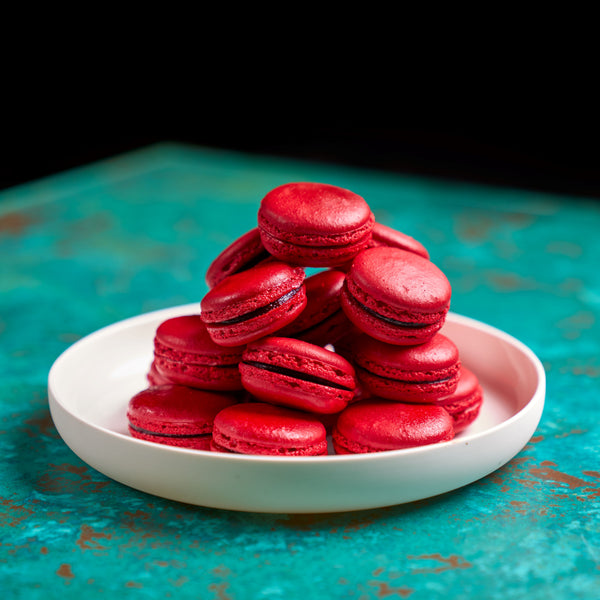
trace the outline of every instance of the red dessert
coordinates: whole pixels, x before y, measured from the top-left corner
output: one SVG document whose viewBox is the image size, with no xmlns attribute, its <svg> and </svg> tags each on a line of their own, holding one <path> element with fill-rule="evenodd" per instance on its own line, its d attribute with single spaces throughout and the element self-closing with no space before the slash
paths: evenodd
<svg viewBox="0 0 600 600">
<path fill-rule="evenodd" d="M 372 233 L 372 238 L 369 247 L 377 247 L 381 246 L 388 247 L 393 247 L 414 253 L 428 259 L 430 258 L 427 249 L 416 239 L 388 226 L 379 223 L 375 223 Z"/>
<path fill-rule="evenodd" d="M 148 375 L 149 382 L 156 384 L 174 383 L 202 389 L 227 391 L 242 390 L 242 385 L 238 366 L 245 346 L 226 347 L 214 343 L 199 315 L 187 315 L 172 318 L 160 324 L 154 337 L 154 360 Z"/>
<path fill-rule="evenodd" d="M 463 366 L 460 371 L 458 384 L 454 393 L 448 395 L 438 399 L 436 405 L 441 406 L 448 411 L 454 421 L 454 425 L 455 433 L 459 433 L 475 421 L 480 412 L 483 401 L 483 390 L 476 375 L 471 371 Z"/>
<path fill-rule="evenodd" d="M 234 453 L 279 456 L 311 456 L 327 454 L 326 427 L 314 416 L 298 411 L 265 403 L 246 403 L 224 409 L 215 418 L 211 448 L 213 451 Z"/>
<path fill-rule="evenodd" d="M 236 273 L 244 271 L 257 265 L 263 261 L 271 258 L 269 254 L 263 246 L 258 228 L 254 228 L 246 233 L 236 240 L 221 252 L 208 268 L 205 278 L 208 285 L 211 289 L 227 277 Z"/>
<path fill-rule="evenodd" d="M 415 346 L 399 346 L 385 343 L 364 334 L 354 341 L 353 356 L 357 369 L 357 374 L 362 385 L 375 396 L 405 402 L 432 403 L 445 396 L 454 392 L 457 386 L 460 367 L 459 352 L 455 344 L 447 337 L 439 333 L 426 343 Z"/>
<path fill-rule="evenodd" d="M 213 341 L 220 345 L 229 346 L 242 345 L 274 332 L 291 322 L 301 313 L 307 303 L 304 284 L 305 273 L 301 267 L 294 267 L 278 261 L 270 261 L 245 271 L 229 276 L 209 291 L 201 301 L 201 316 Z"/>
<path fill-rule="evenodd" d="M 346 334 L 350 326 L 350 322 L 341 308 L 340 296 L 345 277 L 343 272 L 334 269 L 330 269 L 313 274 L 305 280 L 307 303 L 306 307 L 295 320 L 276 333 L 281 337 L 294 337 L 317 345 L 324 346 L 328 344 L 335 344 L 342 336 Z"/>
<path fill-rule="evenodd" d="M 138 393 L 129 400 L 127 415 L 129 432 L 135 438 L 161 444 L 209 451 L 214 418 L 222 410 L 237 403 L 235 396 L 231 394 L 210 392 L 179 385 L 163 385 L 151 387 Z"/>
<path fill-rule="evenodd" d="M 449 441 L 455 436 L 452 418 L 443 408 L 431 405 L 407 404 L 375 399 L 369 399 L 350 405 L 340 414 L 333 432 L 333 446 L 337 454 L 369 453 L 409 448 Z"/>
<path fill-rule="evenodd" d="M 352 322 L 365 333 L 384 342 L 401 345 L 413 345 L 423 343 L 432 337 L 442 326 L 449 308 L 451 296 L 451 286 L 442 271 L 430 261 L 416 254 L 395 248 L 375 247 L 364 251 L 356 257 L 347 275 L 342 295 L 342 308 Z"/>
<path fill-rule="evenodd" d="M 276 258 L 294 264 L 313 267 L 328 267 L 345 264 L 369 244 L 374 221 L 374 217 L 368 205 L 362 197 L 348 190 L 333 185 L 301 182 L 282 185 L 270 191 L 262 200 L 258 214 L 258 224 L 263 245 Z"/>
<path fill-rule="evenodd" d="M 278 337 L 268 337 L 249 344 L 243 355 L 240 369 L 243 387 L 256 397 L 267 402 L 316 413 L 329 414 L 339 412 L 353 399 L 356 387 L 355 370 L 349 362 L 337 354 L 324 348 L 297 339 Z"/>
</svg>

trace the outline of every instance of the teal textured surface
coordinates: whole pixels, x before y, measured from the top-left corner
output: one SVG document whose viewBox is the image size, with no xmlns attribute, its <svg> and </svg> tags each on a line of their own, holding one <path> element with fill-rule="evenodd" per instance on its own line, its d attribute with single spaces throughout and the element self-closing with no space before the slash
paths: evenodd
<svg viewBox="0 0 600 600">
<path fill-rule="evenodd" d="M 5 191 L 0 196 L 0 576 L 4 598 L 65 599 L 117 594 L 123 598 L 278 599 L 366 599 L 392 597 L 434 600 L 485 598 L 600 598 L 600 235 L 600 204 L 589 200 L 402 176 L 389 173 L 164 144 Z M 508 465 L 468 487 L 423 501 L 383 509 L 324 515 L 274 515 L 231 512 L 185 505 L 144 494 L 108 479 L 77 458 L 58 436 L 48 412 L 46 381 L 51 364 L 72 342 L 110 323 L 151 310 L 199 301 L 206 292 L 204 271 L 223 247 L 255 225 L 259 200 L 276 185 L 299 180 L 333 183 L 364 196 L 379 221 L 421 240 L 453 285 L 452 310 L 501 328 L 529 346 L 542 359 L 547 375 L 547 398 L 543 418 L 532 440 Z"/>
</svg>

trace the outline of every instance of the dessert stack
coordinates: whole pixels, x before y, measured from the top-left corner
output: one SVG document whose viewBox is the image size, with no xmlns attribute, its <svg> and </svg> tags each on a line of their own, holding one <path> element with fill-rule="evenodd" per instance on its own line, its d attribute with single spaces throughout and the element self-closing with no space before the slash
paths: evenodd
<svg viewBox="0 0 600 600">
<path fill-rule="evenodd" d="M 131 435 L 148 441 L 218 452 L 289 456 L 366 453 L 395 450 L 449 441 L 475 421 L 484 398 L 477 376 L 462 365 L 456 344 L 441 332 L 450 306 L 451 286 L 443 272 L 431 261 L 428 251 L 417 239 L 377 222 L 366 200 L 349 190 L 329 184 L 302 182 L 277 186 L 261 200 L 256 223 L 215 258 L 204 275 L 210 291 L 200 300 L 197 313 L 169 319 L 158 326 L 154 342 L 154 358 L 147 373 L 148 387 L 129 401 L 128 414 Z M 186 404 L 215 403 L 215 396 L 223 396 L 223 407 L 212 411 L 185 410 Z M 194 421 L 201 412 L 202 429 Z M 188 399 L 184 402 L 172 400 L 181 396 Z"/>
</svg>

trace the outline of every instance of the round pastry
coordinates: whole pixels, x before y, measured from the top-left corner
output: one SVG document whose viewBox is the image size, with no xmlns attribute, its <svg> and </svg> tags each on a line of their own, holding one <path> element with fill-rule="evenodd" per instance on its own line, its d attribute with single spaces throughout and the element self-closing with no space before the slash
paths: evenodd
<svg viewBox="0 0 600 600">
<path fill-rule="evenodd" d="M 212 288 L 227 277 L 236 273 L 244 271 L 257 265 L 263 261 L 271 258 L 269 254 L 263 246 L 258 228 L 254 228 L 246 233 L 236 240 L 226 248 L 216 257 L 207 270 L 205 278 L 208 286 Z"/>
<path fill-rule="evenodd" d="M 129 400 L 127 413 L 129 433 L 136 438 L 161 444 L 209 451 L 215 415 L 224 409 L 237 403 L 237 398 L 232 394 L 211 392 L 180 385 L 163 385 L 150 387 L 136 394 Z"/>
<path fill-rule="evenodd" d="M 236 405 L 223 410 L 215 417 L 211 450 L 219 452 L 280 456 L 311 456 L 327 454 L 327 443 L 325 426 L 314 416 L 303 412 L 266 403 L 256 402 Z"/>
<path fill-rule="evenodd" d="M 401 345 L 415 345 L 427 341 L 442 327 L 449 309 L 451 296 L 451 286 L 443 272 L 430 261 L 414 253 L 399 249 L 381 246 L 363 251 L 355 259 L 347 275 L 341 296 L 342 308 L 352 322 L 364 332 L 384 342 Z"/>
<path fill-rule="evenodd" d="M 333 269 L 329 269 L 312 275 L 305 280 L 307 303 L 306 307 L 295 320 L 277 332 L 279 337 L 294 337 L 317 345 L 324 346 L 328 344 L 334 344 L 349 330 L 350 322 L 341 308 L 340 294 L 342 289 L 345 277 L 343 272 Z"/>
<path fill-rule="evenodd" d="M 159 373 L 156 367 L 156 362 L 157 361 L 153 360 L 148 371 L 147 376 L 147 380 L 150 386 L 154 386 L 173 383 L 166 377 L 165 377 Z"/>
<path fill-rule="evenodd" d="M 445 396 L 436 400 L 436 405 L 441 406 L 448 411 L 454 421 L 454 427 L 455 433 L 459 433 L 475 421 L 480 411 L 483 401 L 483 390 L 476 375 L 468 369 L 462 366 L 459 375 L 458 384 L 454 393 Z"/>
<path fill-rule="evenodd" d="M 277 261 L 268 261 L 251 269 L 227 277 L 208 292 L 201 301 L 201 316 L 213 341 L 220 345 L 229 346 L 242 345 L 274 332 L 294 320 L 302 311 L 306 305 L 306 297 L 304 283 L 305 274 L 303 269 Z"/>
<path fill-rule="evenodd" d="M 366 201 L 360 196 L 348 190 L 328 184 L 299 182 L 282 185 L 270 191 L 262 200 L 258 214 L 258 224 L 263 244 L 269 253 L 283 261 L 304 266 L 317 267 L 328 267 L 345 264 L 369 244 L 374 221 L 374 217 Z"/>
<path fill-rule="evenodd" d="M 336 454 L 349 454 L 377 452 L 410 448 L 449 441 L 454 437 L 453 421 L 448 412 L 439 406 L 427 405 L 407 404 L 377 399 L 369 399 L 349 405 L 339 416 L 332 434 L 333 446 Z"/>
<path fill-rule="evenodd" d="M 238 366 L 245 346 L 227 347 L 216 344 L 211 338 L 199 314 L 169 318 L 158 326 L 154 339 L 154 360 L 147 378 L 153 384 L 170 383 L 185 385 L 201 389 L 225 391 L 243 390 Z"/>
<path fill-rule="evenodd" d="M 380 223 L 375 223 L 373 228 L 371 241 L 368 247 L 377 247 L 381 246 L 388 247 L 394 247 L 414 253 L 428 259 L 430 258 L 428 251 L 419 241 L 395 229 Z"/>
<path fill-rule="evenodd" d="M 438 399 L 454 392 L 457 386 L 460 368 L 459 352 L 454 342 L 439 332 L 428 342 L 415 346 L 398 346 L 379 341 L 365 334 L 355 339 L 352 351 L 359 381 L 372 395 L 388 399 L 406 402 L 435 403 Z"/>
<path fill-rule="evenodd" d="M 256 397 L 267 402 L 316 413 L 329 414 L 339 412 L 353 399 L 356 386 L 355 370 L 350 363 L 339 355 L 325 348 L 292 338 L 274 337 L 267 337 L 249 344 L 245 350 L 239 367 L 244 388 Z"/>
</svg>

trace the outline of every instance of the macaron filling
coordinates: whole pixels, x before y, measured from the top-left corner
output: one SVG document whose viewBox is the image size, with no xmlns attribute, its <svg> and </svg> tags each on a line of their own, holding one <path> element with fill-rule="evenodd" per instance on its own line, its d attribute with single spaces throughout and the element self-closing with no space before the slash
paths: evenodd
<svg viewBox="0 0 600 600">
<path fill-rule="evenodd" d="M 436 323 L 418 323 L 414 322 L 402 321 L 389 317 L 380 314 L 376 312 L 376 311 L 361 303 L 356 299 L 356 298 L 352 298 L 360 308 L 376 318 L 395 326 L 406 328 L 420 329 L 428 327 Z"/>
<path fill-rule="evenodd" d="M 382 322 L 392 326 L 407 329 L 425 329 L 429 327 L 436 327 L 444 322 L 449 306 L 439 312 L 434 312 L 430 313 L 404 310 L 400 308 L 395 309 L 392 305 L 388 304 L 374 303 L 373 300 L 352 282 L 346 279 L 343 290 L 346 298 L 354 305 L 355 309 L 362 311 Z M 368 304 L 373 302 L 379 310 Z M 412 317 L 419 320 L 405 320 Z M 385 310 L 388 314 L 382 314 Z"/>
<path fill-rule="evenodd" d="M 432 385 L 442 383 L 456 379 L 456 374 L 449 375 L 447 376 L 434 379 L 405 379 L 390 377 L 388 377 L 371 372 L 366 369 L 362 367 L 358 367 L 360 371 L 377 378 L 380 380 L 388 380 L 389 382 L 393 382 L 405 384 L 418 385 Z"/>
<path fill-rule="evenodd" d="M 130 422 L 128 425 L 130 429 L 142 434 L 150 436 L 169 438 L 197 438 L 204 437 L 209 438 L 212 434 L 210 431 L 202 433 L 176 433 L 158 432 L 150 430 L 134 425 Z"/>
<path fill-rule="evenodd" d="M 451 392 L 456 388 L 460 366 L 457 362 L 456 364 L 440 370 L 422 371 L 399 371 L 386 374 L 373 372 L 362 365 L 357 365 L 357 371 L 359 379 L 367 388 L 373 394 L 384 398 L 414 403 L 434 403 L 439 397 Z"/>
<path fill-rule="evenodd" d="M 290 377 L 318 385 L 322 385 L 345 391 L 353 391 L 354 388 L 349 387 L 316 375 L 311 374 L 298 371 L 285 367 L 257 361 L 245 360 L 242 363 L 252 367 L 261 369 L 284 376 Z"/>
<path fill-rule="evenodd" d="M 241 323 L 266 314 L 277 308 L 281 307 L 289 302 L 302 290 L 302 286 L 291 290 L 279 298 L 268 304 L 248 312 L 229 319 L 219 321 L 209 324 L 212 326 L 231 325 Z"/>
</svg>

